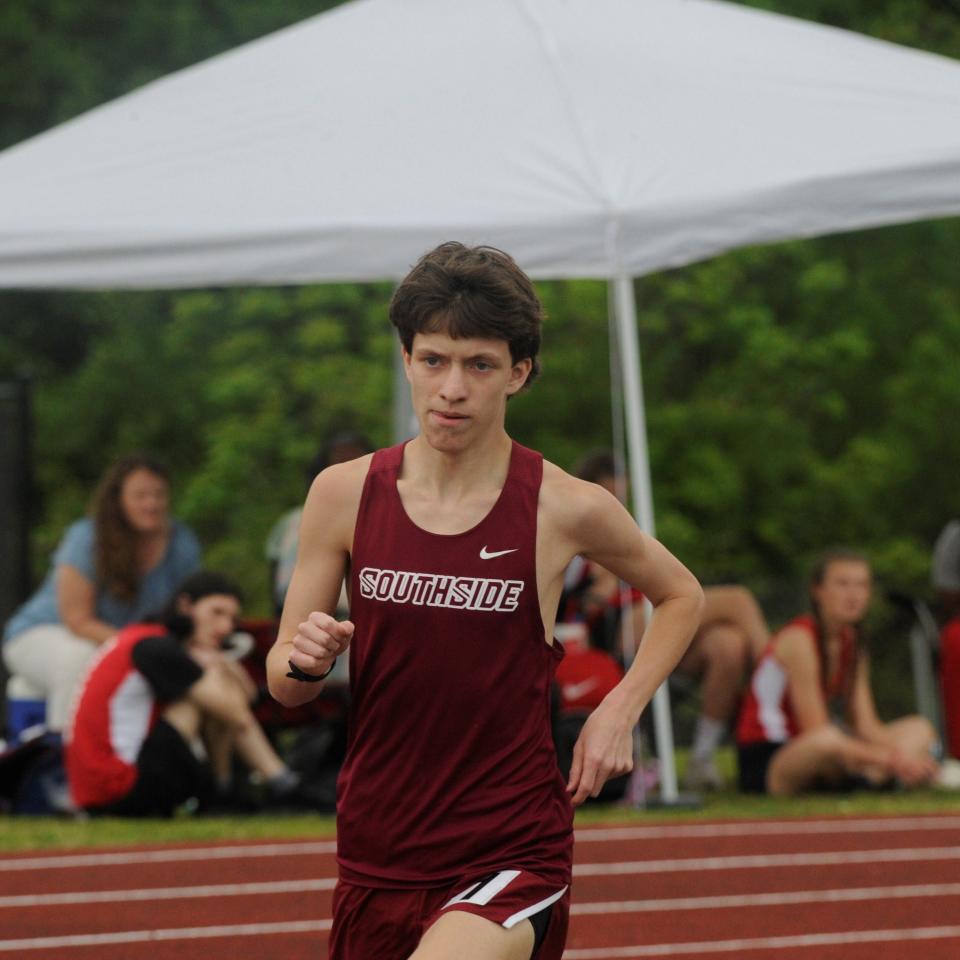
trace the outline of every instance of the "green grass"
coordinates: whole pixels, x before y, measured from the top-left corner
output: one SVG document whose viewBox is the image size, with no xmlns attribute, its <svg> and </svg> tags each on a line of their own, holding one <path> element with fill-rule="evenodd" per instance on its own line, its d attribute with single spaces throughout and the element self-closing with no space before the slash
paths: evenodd
<svg viewBox="0 0 960 960">
<path fill-rule="evenodd" d="M 229 841 L 294 839 L 315 840 L 335 837 L 335 819 L 330 816 L 299 815 L 295 816 L 264 815 L 228 817 L 201 817 L 185 815 L 168 820 L 74 819 L 50 817 L 9 817 L 0 833 L 0 851 L 42 850 L 152 844 Z M 576 824 L 584 826 L 615 822 L 693 821 L 707 819 L 781 819 L 812 816 L 864 816 L 889 814 L 954 813 L 960 811 L 960 793 L 926 790 L 880 793 L 866 792 L 840 795 L 816 794 L 792 798 L 745 796 L 730 790 L 703 795 L 698 806 L 669 808 L 658 806 L 643 810 L 614 805 L 586 806 L 577 812 Z M 733 782 L 735 761 L 731 750 L 720 751 L 719 766 L 729 782 Z M 685 751 L 678 751 L 678 768 L 682 774 L 686 760 Z"/>
<path fill-rule="evenodd" d="M 224 841 L 333 838 L 335 834 L 335 819 L 330 815 L 203 817 L 186 815 L 167 820 L 134 820 L 114 818 L 74 819 L 63 817 L 8 817 L 0 836 L 0 850 L 11 851 Z"/>
<path fill-rule="evenodd" d="M 333 816 L 178 817 L 171 820 L 126 820 L 116 819 L 78 820 L 50 817 L 8 817 L 0 836 L 0 851 L 18 851 L 228 841 L 299 839 L 310 840 L 334 838 L 336 825 Z M 816 795 L 794 798 L 744 797 L 731 791 L 703 797 L 698 808 L 656 808 L 641 810 L 611 805 L 585 807 L 577 813 L 577 825 L 585 826 L 616 822 L 633 823 L 714 819 L 784 818 L 814 816 L 853 816 L 957 812 L 960 807 L 957 796 L 928 790 L 886 794 Z"/>
<path fill-rule="evenodd" d="M 577 825 L 587 825 L 614 822 L 690 821 L 720 819 L 783 819 L 816 816 L 840 816 L 903 815 L 926 813 L 957 813 L 960 809 L 956 795 L 931 790 L 896 793 L 859 793 L 840 795 L 816 794 L 793 798 L 745 797 L 730 791 L 702 797 L 700 806 L 670 808 L 657 805 L 643 811 L 609 806 L 584 809 L 577 814 Z"/>
</svg>

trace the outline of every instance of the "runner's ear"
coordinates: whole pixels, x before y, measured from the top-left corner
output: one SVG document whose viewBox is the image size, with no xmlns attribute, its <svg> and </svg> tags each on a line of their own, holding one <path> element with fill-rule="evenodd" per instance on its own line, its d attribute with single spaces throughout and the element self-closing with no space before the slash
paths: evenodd
<svg viewBox="0 0 960 960">
<path fill-rule="evenodd" d="M 507 390 L 508 395 L 514 395 L 523 387 L 529 375 L 532 368 L 532 362 L 531 358 L 525 358 L 512 365 Z"/>
</svg>

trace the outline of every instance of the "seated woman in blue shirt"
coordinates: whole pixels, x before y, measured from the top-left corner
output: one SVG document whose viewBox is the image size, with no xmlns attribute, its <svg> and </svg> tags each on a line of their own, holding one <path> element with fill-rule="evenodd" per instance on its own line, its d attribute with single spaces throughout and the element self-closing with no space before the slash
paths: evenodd
<svg viewBox="0 0 960 960">
<path fill-rule="evenodd" d="M 200 566 L 200 546 L 193 532 L 169 515 L 169 478 L 165 467 L 145 455 L 132 455 L 119 459 L 103 474 L 93 498 L 90 516 L 70 525 L 54 554 L 52 569 L 34 595 L 11 617 L 4 630 L 2 654 L 7 669 L 43 691 L 47 699 L 47 727 L 54 731 L 62 731 L 75 691 L 97 647 L 126 625 L 143 619 L 147 612 L 165 606 L 180 583 Z"/>
</svg>

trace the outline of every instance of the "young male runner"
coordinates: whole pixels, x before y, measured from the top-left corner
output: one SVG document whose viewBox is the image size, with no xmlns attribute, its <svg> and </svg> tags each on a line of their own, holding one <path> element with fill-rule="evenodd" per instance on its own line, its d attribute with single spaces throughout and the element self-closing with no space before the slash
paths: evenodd
<svg viewBox="0 0 960 960">
<path fill-rule="evenodd" d="M 330 955 L 335 960 L 529 960 L 560 960 L 566 935 L 572 852 L 572 809 L 632 765 L 632 731 L 654 691 L 679 661 L 698 624 L 703 595 L 693 575 L 659 543 L 643 534 L 617 500 L 599 486 L 577 480 L 510 439 L 504 428 L 507 401 L 537 376 L 542 310 L 531 283 L 510 257 L 497 250 L 446 242 L 423 257 L 394 293 L 389 316 L 398 330 L 421 434 L 407 443 L 328 469 L 317 477 L 306 500 L 298 559 L 285 604 L 278 640 L 267 659 L 273 697 L 290 706 L 311 700 L 336 657 L 349 649 L 352 698 L 349 747 L 338 785 L 338 864 Z M 565 568 L 575 554 L 588 556 L 645 592 L 656 609 L 633 666 L 582 729 L 566 787 L 558 771 L 549 725 L 549 684 L 562 652 L 551 637 Z M 332 617 L 344 575 L 349 576 L 351 620 L 338 622 Z"/>
</svg>

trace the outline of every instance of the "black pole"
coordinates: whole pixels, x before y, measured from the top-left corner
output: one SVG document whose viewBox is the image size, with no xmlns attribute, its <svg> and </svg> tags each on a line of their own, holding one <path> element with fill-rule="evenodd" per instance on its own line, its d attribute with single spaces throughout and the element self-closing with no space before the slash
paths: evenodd
<svg viewBox="0 0 960 960">
<path fill-rule="evenodd" d="M 32 417 L 31 404 L 32 379 L 24 374 L 15 379 L 0 382 L 0 624 L 27 598 L 32 586 L 30 536 L 33 517 Z"/>
</svg>

